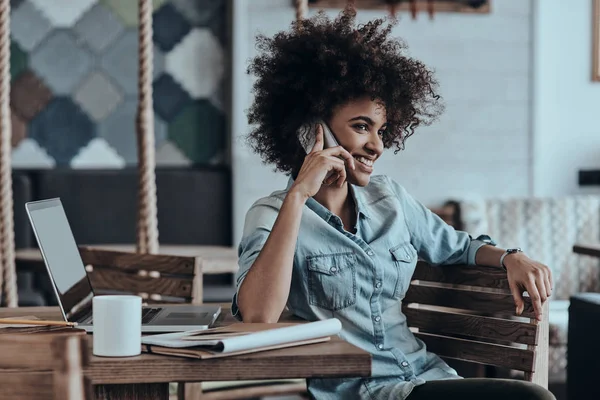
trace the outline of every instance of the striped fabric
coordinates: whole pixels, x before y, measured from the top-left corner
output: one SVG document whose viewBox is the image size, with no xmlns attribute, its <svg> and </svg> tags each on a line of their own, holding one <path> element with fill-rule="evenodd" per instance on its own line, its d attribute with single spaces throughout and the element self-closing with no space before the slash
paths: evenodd
<svg viewBox="0 0 600 400">
<path fill-rule="evenodd" d="M 501 199 L 467 200 L 460 202 L 463 221 L 465 230 L 474 236 L 484 233 L 490 235 L 502 248 L 521 247 L 529 257 L 548 265 L 552 271 L 554 279 L 553 299 L 567 300 L 571 294 L 589 291 L 600 291 L 600 262 L 598 258 L 578 255 L 572 252 L 572 245 L 577 242 L 595 242 L 600 240 L 600 196 L 581 195 L 558 198 L 511 198 Z"/>
</svg>

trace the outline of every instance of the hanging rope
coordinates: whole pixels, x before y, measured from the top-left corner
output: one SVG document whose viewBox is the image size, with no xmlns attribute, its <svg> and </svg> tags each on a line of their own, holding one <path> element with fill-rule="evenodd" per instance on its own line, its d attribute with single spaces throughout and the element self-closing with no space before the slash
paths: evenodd
<svg viewBox="0 0 600 400">
<path fill-rule="evenodd" d="M 138 172 L 139 176 L 137 230 L 137 252 L 142 253 L 156 254 L 158 250 L 158 233 L 156 187 L 155 175 L 154 130 L 154 117 L 152 93 L 153 59 L 152 0 L 139 0 L 139 100 L 136 121 L 138 152 Z"/>
<path fill-rule="evenodd" d="M 305 18 L 306 15 L 308 10 L 308 0 L 295 0 L 296 18 L 298 21 Z"/>
<path fill-rule="evenodd" d="M 15 264 L 14 222 L 13 217 L 13 200 L 11 168 L 11 139 L 12 133 L 9 101 L 10 91 L 10 0 L 0 0 L 0 208 L 0 238 L 1 264 L 2 270 L 0 274 L 0 296 L 4 287 L 7 307 L 17 307 L 18 303 Z"/>
</svg>

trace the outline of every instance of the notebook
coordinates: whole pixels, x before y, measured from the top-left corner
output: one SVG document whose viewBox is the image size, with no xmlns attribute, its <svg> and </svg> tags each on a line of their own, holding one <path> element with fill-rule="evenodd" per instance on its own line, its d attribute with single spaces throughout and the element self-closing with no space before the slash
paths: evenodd
<svg viewBox="0 0 600 400">
<path fill-rule="evenodd" d="M 6 323 L 4 322 L 5 318 L 0 318 L 0 334 L 35 333 L 56 333 L 79 334 L 86 334 L 85 330 L 67 326 L 47 325 L 36 325 L 14 324 Z M 32 315 L 28 316 L 22 316 L 17 319 L 30 320 L 40 320 L 38 317 Z M 15 319 L 14 318 L 7 318 L 9 319 Z"/>
<path fill-rule="evenodd" d="M 142 351 L 150 353 L 170 355 L 201 359 L 231 356 L 256 352 L 323 342 L 330 340 L 331 336 L 336 335 L 341 331 L 341 322 L 337 319 L 333 318 L 321 321 L 305 323 L 279 323 L 273 324 L 251 323 L 238 323 L 223 327 L 201 330 L 146 336 L 142 337 Z"/>
</svg>

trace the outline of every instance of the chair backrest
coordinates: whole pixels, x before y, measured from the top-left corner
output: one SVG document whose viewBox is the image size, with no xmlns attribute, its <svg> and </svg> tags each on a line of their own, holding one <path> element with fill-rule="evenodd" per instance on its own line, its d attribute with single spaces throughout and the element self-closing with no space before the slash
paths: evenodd
<svg viewBox="0 0 600 400">
<path fill-rule="evenodd" d="M 548 373 L 548 301 L 544 305 L 542 322 L 536 320 L 532 304 L 529 297 L 525 297 L 525 308 L 522 316 L 516 316 L 514 300 L 510 291 L 505 271 L 498 268 L 476 266 L 432 266 L 423 262 L 418 262 L 412 282 L 403 302 L 403 308 L 409 327 L 414 331 L 416 336 L 427 344 L 429 350 L 443 357 L 523 371 L 526 379 L 547 388 Z"/>
<path fill-rule="evenodd" d="M 44 333 L 46 334 L 6 334 L 1 336 L 0 345 L 0 399 L 25 400 L 52 399 L 77 400 L 92 399 L 91 385 L 84 375 L 84 367 L 88 365 L 89 359 L 89 352 L 86 335 L 81 335 Z"/>
<path fill-rule="evenodd" d="M 80 247 L 79 249 L 94 291 L 98 294 L 125 293 L 140 295 L 145 303 L 180 303 L 184 302 L 198 304 L 202 303 L 202 286 L 201 261 L 200 257 L 147 254 L 100 249 L 91 247 Z"/>
</svg>

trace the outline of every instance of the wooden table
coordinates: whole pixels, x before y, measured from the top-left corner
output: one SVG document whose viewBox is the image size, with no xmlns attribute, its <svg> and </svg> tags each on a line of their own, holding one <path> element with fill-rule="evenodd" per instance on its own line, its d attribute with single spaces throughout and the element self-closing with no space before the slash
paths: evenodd
<svg viewBox="0 0 600 400">
<path fill-rule="evenodd" d="M 192 382 L 233 380 L 295 378 L 364 377 L 371 376 L 371 355 L 364 351 L 334 336 L 331 341 L 322 343 L 236 356 L 205 360 L 199 360 L 143 353 L 139 356 L 122 358 L 91 357 L 90 364 L 84 372 L 95 386 L 96 393 L 99 398 L 122 399 L 168 399 L 168 382 Z M 55 320 L 63 320 L 58 307 L 23 307 L 10 309 L 0 307 L 0 318 L 34 315 L 42 319 Z M 226 325 L 235 321 L 231 315 L 229 308 L 224 306 L 217 325 Z M 284 316 L 281 322 L 291 320 Z M 90 339 L 90 353 L 92 352 Z"/>
<path fill-rule="evenodd" d="M 586 243 L 588 244 L 578 243 L 580 244 L 575 244 L 573 247 L 573 252 L 579 254 L 592 256 L 596 257 L 600 257 L 600 243 Z"/>
</svg>

